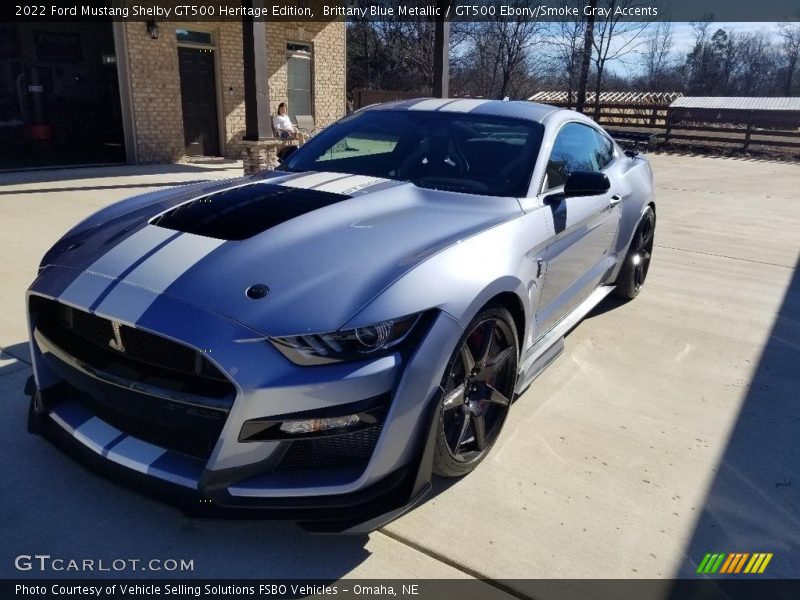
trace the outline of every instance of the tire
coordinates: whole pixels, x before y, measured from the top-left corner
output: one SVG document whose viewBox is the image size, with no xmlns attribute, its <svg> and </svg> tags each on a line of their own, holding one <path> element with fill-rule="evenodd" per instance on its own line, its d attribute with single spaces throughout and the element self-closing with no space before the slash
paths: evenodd
<svg viewBox="0 0 800 600">
<path fill-rule="evenodd" d="M 474 318 L 459 341 L 447 366 L 442 384 L 442 407 L 437 428 L 437 438 L 433 466 L 434 473 L 446 477 L 460 477 L 472 471 L 487 455 L 496 441 L 505 421 L 513 398 L 519 355 L 519 342 L 514 321 L 509 311 L 501 307 L 491 307 L 483 310 Z"/>
<path fill-rule="evenodd" d="M 655 226 L 655 213 L 649 205 L 644 212 L 634 235 L 615 284 L 614 295 L 620 298 L 629 300 L 634 298 L 639 294 L 647 276 L 652 255 Z"/>
</svg>

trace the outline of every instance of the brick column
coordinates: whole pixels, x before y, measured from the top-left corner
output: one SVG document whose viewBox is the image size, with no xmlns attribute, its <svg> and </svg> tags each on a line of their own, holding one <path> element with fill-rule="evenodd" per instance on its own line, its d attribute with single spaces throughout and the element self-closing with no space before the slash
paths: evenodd
<svg viewBox="0 0 800 600">
<path fill-rule="evenodd" d="M 282 139 L 265 139 L 256 141 L 250 140 L 242 140 L 243 154 L 242 153 L 244 173 L 246 175 L 253 174 L 266 169 L 270 169 L 274 168 L 278 165 L 277 152 L 283 145 Z"/>
</svg>

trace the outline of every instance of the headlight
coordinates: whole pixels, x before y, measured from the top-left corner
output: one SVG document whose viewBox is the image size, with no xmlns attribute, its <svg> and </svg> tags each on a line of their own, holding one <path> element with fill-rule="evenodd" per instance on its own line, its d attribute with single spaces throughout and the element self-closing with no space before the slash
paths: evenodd
<svg viewBox="0 0 800 600">
<path fill-rule="evenodd" d="M 424 312 L 400 318 L 388 320 L 359 328 L 326 333 L 270 338 L 271 343 L 292 362 L 302 365 L 315 365 L 347 361 L 362 360 L 387 353 L 398 348 L 421 328 Z"/>
</svg>

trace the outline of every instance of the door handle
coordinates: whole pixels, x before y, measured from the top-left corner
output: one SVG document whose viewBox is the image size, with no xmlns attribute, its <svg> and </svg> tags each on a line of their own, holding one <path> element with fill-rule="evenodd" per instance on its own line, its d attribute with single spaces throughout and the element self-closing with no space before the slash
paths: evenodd
<svg viewBox="0 0 800 600">
<path fill-rule="evenodd" d="M 618 204 L 622 201 L 622 197 L 617 194 L 613 194 L 615 195 L 612 195 L 609 201 L 609 206 L 614 206 Z"/>
</svg>

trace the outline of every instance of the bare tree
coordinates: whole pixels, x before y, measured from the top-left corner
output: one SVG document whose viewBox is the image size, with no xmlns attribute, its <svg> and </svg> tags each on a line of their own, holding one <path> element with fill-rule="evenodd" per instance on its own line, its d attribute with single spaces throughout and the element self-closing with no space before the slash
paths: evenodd
<svg viewBox="0 0 800 600">
<path fill-rule="evenodd" d="M 737 71 L 740 67 L 741 52 L 742 48 L 737 35 L 733 32 L 729 33 L 722 29 L 718 29 L 711 38 L 712 51 L 714 58 L 714 72 L 717 91 L 726 96 L 732 94 L 735 83 Z"/>
<path fill-rule="evenodd" d="M 586 18 L 586 25 L 584 31 L 584 39 L 581 59 L 581 63 L 576 106 L 576 111 L 583 114 L 586 98 L 586 91 L 588 83 L 589 70 L 591 62 L 592 49 L 594 45 L 594 32 L 596 17 L 597 0 L 589 0 L 589 13 Z"/>
<path fill-rule="evenodd" d="M 394 90 L 404 90 L 430 94 L 433 82 L 433 53 L 434 23 L 423 20 L 406 20 L 388 17 L 379 22 L 355 18 L 349 21 L 347 27 L 347 79 L 350 92 L 359 87 Z M 454 26 L 451 30 L 450 43 L 451 58 L 459 56 L 459 48 L 464 38 L 462 30 Z"/>
<path fill-rule="evenodd" d="M 621 61 L 630 54 L 638 52 L 640 47 L 645 41 L 642 35 L 648 26 L 649 22 L 631 22 L 623 21 L 623 13 L 616 8 L 626 9 L 633 8 L 637 4 L 635 0 L 605 0 L 605 6 L 608 10 L 596 25 L 596 30 L 593 38 L 594 54 L 593 58 L 596 70 L 594 118 L 598 121 L 600 113 L 600 96 L 602 88 L 602 78 L 608 61 L 615 60 Z"/>
<path fill-rule="evenodd" d="M 701 21 L 691 22 L 695 37 L 694 47 L 688 54 L 686 60 L 686 67 L 688 79 L 687 87 L 690 93 L 701 93 L 708 85 L 712 68 L 712 54 L 709 42 L 709 32 L 713 19 L 712 15 L 706 15 Z"/>
<path fill-rule="evenodd" d="M 781 28 L 780 36 L 781 34 L 782 41 L 780 50 L 785 62 L 784 66 L 785 72 L 785 81 L 783 89 L 786 96 L 792 96 L 794 76 L 800 61 L 800 24 L 794 24 L 784 24 Z"/>
<path fill-rule="evenodd" d="M 510 94 L 517 95 L 526 91 L 521 81 L 513 82 L 513 75 L 522 71 L 532 73 L 531 65 L 534 58 L 531 51 L 538 41 L 542 26 L 538 21 L 521 20 L 515 21 L 504 20 L 497 22 L 491 22 L 494 26 L 494 33 L 498 34 L 499 46 L 497 51 L 499 58 L 499 88 L 497 96 L 502 99 Z M 512 82 L 517 84 L 512 86 Z"/>
<path fill-rule="evenodd" d="M 714 27 L 710 16 L 692 24 L 695 33 L 693 46 L 683 62 L 673 58 L 674 36 L 671 23 L 626 22 L 614 9 L 634 7 L 637 0 L 563 0 L 581 6 L 605 9 L 595 18 L 583 15 L 594 11 L 582 11 L 573 19 L 545 25 L 531 21 L 502 19 L 479 22 L 454 21 L 451 25 L 450 51 L 451 89 L 454 95 L 527 98 L 543 84 L 567 90 L 567 101 L 578 110 L 585 110 L 587 86 L 595 89 L 594 117 L 599 117 L 601 91 L 611 85 L 618 89 L 682 90 L 697 95 L 797 95 L 800 75 L 800 24 L 785 24 L 777 37 L 766 31 L 739 33 Z M 432 85 L 433 25 L 424 21 L 408 22 L 395 18 L 377 22 L 354 19 L 348 22 L 348 90 L 361 87 L 429 93 Z M 641 56 L 635 77 L 607 68 L 610 63 L 629 65 L 634 55 Z"/>
<path fill-rule="evenodd" d="M 534 47 L 541 44 L 543 25 L 535 21 L 498 18 L 490 21 L 470 23 L 466 30 L 469 41 L 465 44 L 468 48 L 460 58 L 461 66 L 459 73 L 458 89 L 475 96 L 502 98 L 506 96 L 512 97 L 526 97 L 532 93 L 535 68 L 540 58 L 538 53 L 533 52 Z"/>
<path fill-rule="evenodd" d="M 575 15 L 555 24 L 554 34 L 549 44 L 555 49 L 553 57 L 556 65 L 556 77 L 560 85 L 567 90 L 567 105 L 571 107 L 576 98 L 576 90 L 580 79 L 583 50 L 584 32 L 586 25 L 581 11 Z M 577 8 L 583 6 L 583 0 L 567 0 L 567 4 Z"/>
<path fill-rule="evenodd" d="M 672 66 L 672 59 L 671 54 L 673 46 L 672 22 L 660 22 L 652 28 L 651 34 L 647 40 L 645 46 L 644 55 L 646 82 L 648 89 L 652 91 L 664 91 L 663 87 L 665 76 Z"/>
</svg>

